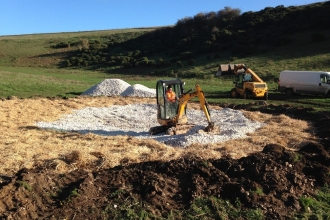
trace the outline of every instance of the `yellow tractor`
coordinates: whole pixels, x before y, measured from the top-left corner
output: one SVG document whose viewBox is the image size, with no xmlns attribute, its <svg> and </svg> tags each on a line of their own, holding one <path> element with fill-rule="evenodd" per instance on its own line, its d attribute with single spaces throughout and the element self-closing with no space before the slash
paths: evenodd
<svg viewBox="0 0 330 220">
<path fill-rule="evenodd" d="M 188 123 L 188 119 L 186 114 L 187 102 L 195 97 L 198 97 L 200 104 L 200 106 L 206 117 L 208 125 L 203 131 L 210 132 L 214 132 L 218 133 L 220 130 L 218 127 L 214 126 L 214 122 L 211 121 L 210 113 L 208 108 L 208 104 L 205 98 L 204 93 L 201 89 L 199 85 L 195 85 L 195 90 L 191 89 L 185 93 L 182 85 L 186 84 L 179 79 L 173 79 L 169 80 L 161 80 L 157 81 L 156 88 L 157 112 L 157 120 L 160 125 L 155 127 L 150 128 L 149 133 L 154 135 L 165 132 L 169 135 L 174 135 L 186 133 L 187 131 L 195 125 Z M 177 98 L 172 102 L 169 101 L 166 95 L 167 87 L 171 87 Z"/>
<path fill-rule="evenodd" d="M 266 83 L 253 71 L 249 68 L 248 68 L 243 64 L 223 64 L 219 66 L 216 76 L 232 75 L 236 75 L 236 78 L 234 82 L 235 86 L 230 93 L 233 98 L 241 97 L 245 98 L 262 98 L 268 101 L 268 87 Z"/>
</svg>

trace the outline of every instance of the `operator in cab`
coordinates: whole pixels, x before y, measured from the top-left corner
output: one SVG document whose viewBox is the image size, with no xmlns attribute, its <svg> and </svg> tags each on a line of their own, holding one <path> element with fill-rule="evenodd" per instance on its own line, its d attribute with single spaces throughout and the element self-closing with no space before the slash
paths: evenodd
<svg viewBox="0 0 330 220">
<path fill-rule="evenodd" d="M 173 90 L 171 85 L 170 84 L 167 88 L 166 93 L 166 97 L 169 102 L 175 102 L 177 99 L 175 92 Z"/>
</svg>

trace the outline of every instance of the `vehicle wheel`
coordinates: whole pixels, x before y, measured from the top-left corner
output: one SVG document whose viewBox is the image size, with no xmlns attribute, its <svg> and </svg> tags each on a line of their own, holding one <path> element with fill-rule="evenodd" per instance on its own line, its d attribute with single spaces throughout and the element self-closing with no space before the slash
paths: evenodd
<svg viewBox="0 0 330 220">
<path fill-rule="evenodd" d="M 285 92 L 286 96 L 289 97 L 293 95 L 293 90 L 291 89 L 286 89 Z"/>
<path fill-rule="evenodd" d="M 243 96 L 244 99 L 250 98 L 250 91 L 249 90 L 245 90 Z"/>
<path fill-rule="evenodd" d="M 243 95 L 243 99 L 246 99 L 247 97 L 246 91 L 244 91 Z"/>
<path fill-rule="evenodd" d="M 237 98 L 238 97 L 238 93 L 236 89 L 234 88 L 233 88 L 230 93 L 232 98 Z"/>
<path fill-rule="evenodd" d="M 264 97 L 265 100 L 268 100 L 268 92 L 265 92 Z"/>
</svg>

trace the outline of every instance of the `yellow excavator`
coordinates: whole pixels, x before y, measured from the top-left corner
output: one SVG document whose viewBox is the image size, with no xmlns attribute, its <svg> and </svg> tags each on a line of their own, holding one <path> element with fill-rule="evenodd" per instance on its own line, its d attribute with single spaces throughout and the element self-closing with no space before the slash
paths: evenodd
<svg viewBox="0 0 330 220">
<path fill-rule="evenodd" d="M 234 82 L 235 86 L 230 93 L 233 98 L 243 97 L 244 98 L 262 98 L 268 101 L 268 87 L 266 83 L 253 71 L 249 68 L 248 68 L 243 64 L 221 64 L 218 69 L 216 76 L 231 75 L 236 75 L 236 78 Z"/>
<path fill-rule="evenodd" d="M 157 121 L 161 125 L 150 128 L 149 133 L 153 135 L 159 134 L 164 132 L 169 135 L 173 135 L 184 134 L 191 128 L 196 125 L 189 123 L 186 113 L 187 105 L 188 101 L 194 98 L 194 97 L 198 97 L 200 104 L 200 106 L 206 117 L 208 124 L 208 126 L 204 128 L 204 132 L 209 132 L 216 133 L 221 132 L 219 128 L 215 126 L 211 119 L 207 101 L 206 101 L 204 93 L 199 85 L 195 85 L 195 90 L 191 89 L 185 93 L 183 87 L 185 83 L 178 79 L 171 79 L 169 80 L 161 80 L 157 81 L 156 88 L 157 110 Z M 172 102 L 169 101 L 166 96 L 166 91 L 169 86 L 172 87 L 172 91 L 174 91 L 177 98 L 176 101 Z"/>
</svg>

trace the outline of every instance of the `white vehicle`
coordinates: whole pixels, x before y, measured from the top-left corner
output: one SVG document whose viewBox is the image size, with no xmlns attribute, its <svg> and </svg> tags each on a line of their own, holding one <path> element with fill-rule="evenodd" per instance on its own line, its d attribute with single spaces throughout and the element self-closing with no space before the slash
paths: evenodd
<svg viewBox="0 0 330 220">
<path fill-rule="evenodd" d="M 288 96 L 295 94 L 303 94 L 324 95 L 330 97 L 330 72 L 312 71 L 295 71 L 285 70 L 280 73 L 278 84 L 278 91 L 284 93 Z"/>
</svg>

